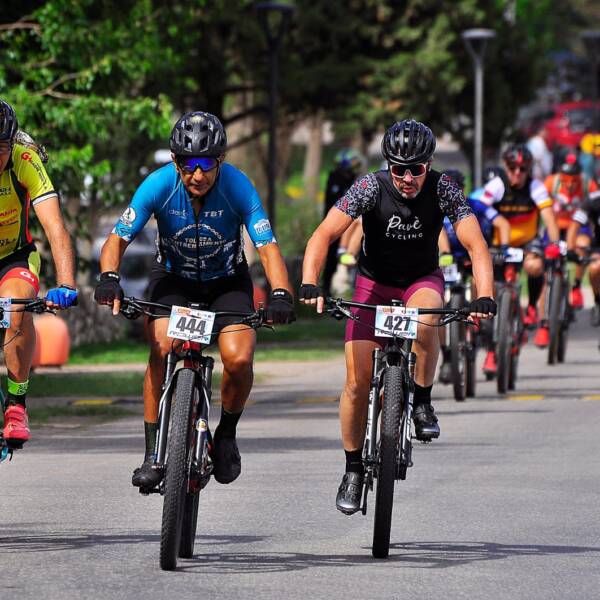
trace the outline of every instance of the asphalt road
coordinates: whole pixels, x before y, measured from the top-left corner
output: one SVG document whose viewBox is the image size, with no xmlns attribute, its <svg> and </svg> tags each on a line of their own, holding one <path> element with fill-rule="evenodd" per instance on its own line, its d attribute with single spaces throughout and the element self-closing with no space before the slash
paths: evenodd
<svg viewBox="0 0 600 600">
<path fill-rule="evenodd" d="M 178 572 L 161 572 L 158 567 L 161 498 L 140 496 L 129 484 L 132 469 L 140 462 L 143 441 L 139 417 L 81 429 L 43 428 L 11 464 L 1 464 L 2 516 L 0 520 L 0 587 L 4 598 L 163 598 L 292 599 L 405 598 L 578 599 L 598 598 L 600 550 L 600 353 L 597 347 L 598 330 L 589 329 L 587 312 L 575 323 L 567 364 L 549 367 L 542 352 L 528 345 L 524 351 L 517 393 L 499 400 L 492 384 L 480 382 L 478 399 L 459 404 L 450 399 L 450 387 L 437 386 L 434 391 L 443 436 L 431 445 L 417 445 L 408 479 L 397 486 L 390 557 L 386 560 L 371 559 L 372 514 L 346 517 L 334 509 L 334 497 L 343 470 L 335 401 L 344 375 L 341 362 L 282 365 L 257 387 L 239 428 L 243 467 L 241 479 L 226 487 L 212 481 L 203 492 L 195 558 L 183 561 Z"/>
</svg>

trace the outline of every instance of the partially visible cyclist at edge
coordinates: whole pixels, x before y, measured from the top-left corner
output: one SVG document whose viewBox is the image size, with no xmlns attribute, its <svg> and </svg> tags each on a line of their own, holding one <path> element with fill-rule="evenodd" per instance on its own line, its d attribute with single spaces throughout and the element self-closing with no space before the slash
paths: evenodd
<svg viewBox="0 0 600 600">
<path fill-rule="evenodd" d="M 571 153 L 566 156 L 557 173 L 549 175 L 545 181 L 545 186 L 553 200 L 557 223 L 560 233 L 561 239 L 565 240 L 570 225 L 576 210 L 600 194 L 598 186 L 594 180 L 590 179 L 582 172 L 582 168 L 575 153 Z M 575 272 L 575 276 L 571 292 L 570 303 L 574 309 L 582 309 L 584 304 L 581 284 L 585 271 L 585 265 L 577 264 Z M 591 246 L 591 230 L 588 224 L 579 229 L 575 247 L 581 255 Z"/>
<path fill-rule="evenodd" d="M 587 200 L 582 207 L 576 210 L 567 233 L 567 242 L 570 253 L 582 254 L 582 250 L 589 255 L 590 260 L 589 269 L 589 277 L 594 297 L 594 303 L 591 313 L 591 324 L 595 327 L 600 326 L 600 192 L 594 192 Z M 578 240 L 587 226 L 591 237 L 590 245 L 586 248 L 578 248 Z"/>
<path fill-rule="evenodd" d="M 364 175 L 339 199 L 308 241 L 303 266 L 303 282 L 299 295 L 301 302 L 316 305 L 317 312 L 323 312 L 324 293 L 317 283 L 329 246 L 362 214 L 364 238 L 358 262 L 358 271 L 353 301 L 388 305 L 392 299 L 403 300 L 408 307 L 439 308 L 443 306 L 444 279 L 438 264 L 438 239 L 446 214 L 456 228 L 458 238 L 470 254 L 475 278 L 481 296 L 471 303 L 471 312 L 480 318 L 489 318 L 497 311 L 493 297 L 493 276 L 490 256 L 476 218 L 472 214 L 461 189 L 448 177 L 430 168 L 436 140 L 430 128 L 418 121 L 407 119 L 393 124 L 384 134 L 381 148 L 390 169 Z M 373 349 L 385 346 L 385 339 L 376 335 L 374 329 L 375 313 L 365 309 L 352 309 L 361 321 L 348 320 L 345 339 L 346 379 L 340 402 L 342 440 L 346 458 L 345 471 L 336 499 L 337 509 L 347 514 L 358 511 L 364 475 L 362 457 Z M 441 434 L 431 399 L 431 393 L 439 350 L 437 328 L 419 325 L 417 338 L 413 346 L 417 355 L 415 378 L 414 412 L 415 434 L 419 440 L 432 440 Z M 420 315 L 418 320 L 433 325 L 437 325 L 438 317 Z"/>
<path fill-rule="evenodd" d="M 510 238 L 510 223 L 492 207 L 486 205 L 475 197 L 468 195 L 467 201 L 480 226 L 483 236 L 487 244 L 491 244 L 495 233 L 497 234 L 501 245 L 507 246 Z M 469 274 L 472 273 L 470 259 L 468 252 L 460 242 L 449 219 L 445 216 L 439 240 L 440 265 L 457 264 Z M 444 345 L 445 338 L 444 331 L 440 329 L 440 338 L 442 362 L 439 377 L 441 383 L 449 383 L 451 379 L 450 348 Z M 449 177 L 464 191 L 465 181 L 463 173 L 457 169 L 448 169 L 442 173 Z M 495 177 L 499 172 L 497 168 L 492 167 L 485 170 L 484 175 L 484 181 L 489 180 L 492 173 Z M 487 340 L 488 348 L 493 351 L 493 340 L 489 334 Z M 477 297 L 476 285 L 472 283 L 472 297 Z"/>
<path fill-rule="evenodd" d="M 210 113 L 197 111 L 185 114 L 176 123 L 169 138 L 173 161 L 149 175 L 140 185 L 103 247 L 100 260 L 101 272 L 95 294 L 97 303 L 113 306 L 113 315 L 118 315 L 124 294 L 118 272 L 126 248 L 153 215 L 157 219 L 158 233 L 156 262 L 150 273 L 148 301 L 186 306 L 189 302 L 204 303 L 210 311 L 230 310 L 250 313 L 254 312 L 252 283 L 243 250 L 242 225 L 246 228 L 261 261 L 271 288 L 267 313 L 268 322 L 289 323 L 295 320 L 294 302 L 285 264 L 257 191 L 244 173 L 224 160 L 227 147 L 226 133 L 220 120 Z M 225 485 L 235 480 L 241 472 L 241 460 L 236 441 L 236 428 L 253 384 L 253 363 L 256 335 L 252 328 L 235 325 L 239 318 L 216 319 L 214 331 L 219 332 L 218 345 L 224 368 L 221 389 L 222 415 L 213 437 L 214 478 Z M 160 482 L 160 474 L 152 468 L 158 424 L 158 408 L 165 367 L 165 358 L 173 342 L 167 335 L 169 311 L 164 311 L 164 316 L 148 318 L 147 327 L 150 343 L 150 356 L 143 387 L 144 403 L 145 452 L 143 463 L 133 474 L 132 485 L 150 490 Z"/>
<path fill-rule="evenodd" d="M 324 207 L 324 218 L 340 197 L 349 189 L 356 179 L 364 162 L 363 158 L 359 152 L 350 148 L 339 150 L 335 157 L 335 165 L 333 170 L 329 174 L 325 190 Z M 345 253 L 346 247 L 341 247 L 339 238 L 329 249 L 322 277 L 323 287 L 327 295 L 331 295 L 331 283 L 337 269 L 339 257 Z"/>
<path fill-rule="evenodd" d="M 523 248 L 525 252 L 523 267 L 528 276 L 529 301 L 524 318 L 525 325 L 531 329 L 539 325 L 533 342 L 542 349 L 550 343 L 547 322 L 544 318 L 544 310 L 542 293 L 545 284 L 544 259 L 544 248 L 546 244 L 538 237 L 539 219 L 540 215 L 546 227 L 550 245 L 554 246 L 554 251 L 558 253 L 559 230 L 555 218 L 552 199 L 541 181 L 533 178 L 531 174 L 533 158 L 525 144 L 516 144 L 508 147 L 502 155 L 506 176 L 506 182 L 499 176 L 492 179 L 485 186 L 481 201 L 495 209 L 510 222 L 510 246 Z M 487 372 L 496 373 L 496 361 L 494 352 L 489 352 L 485 362 Z"/>
<path fill-rule="evenodd" d="M 70 236 L 63 222 L 58 195 L 45 169 L 40 154 L 46 159 L 45 151 L 26 134 L 18 129 L 18 121 L 13 107 L 0 99 L 0 193 L 2 216 L 0 224 L 0 297 L 35 298 L 39 292 L 40 258 L 29 229 L 29 211 L 32 206 L 48 240 L 54 264 L 57 286 L 47 292 L 47 306 L 54 309 L 64 309 L 73 305 L 77 298 L 74 271 L 74 254 Z M 30 369 L 35 345 L 35 333 L 32 313 L 16 311 L 11 313 L 11 323 L 5 334 L 4 356 L 8 374 L 7 383 L 8 392 L 6 400 L 3 435 L 7 443 L 19 446 L 30 439 L 30 433 L 26 405 Z"/>
</svg>

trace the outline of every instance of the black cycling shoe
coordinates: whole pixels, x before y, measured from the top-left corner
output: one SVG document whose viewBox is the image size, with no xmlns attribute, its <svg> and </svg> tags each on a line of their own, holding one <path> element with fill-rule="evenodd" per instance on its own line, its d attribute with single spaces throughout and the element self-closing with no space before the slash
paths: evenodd
<svg viewBox="0 0 600 600">
<path fill-rule="evenodd" d="M 347 515 L 351 515 L 360 510 L 360 506 L 364 477 L 363 473 L 353 472 L 346 472 L 339 487 L 336 499 L 336 509 Z"/>
<path fill-rule="evenodd" d="M 224 484 L 228 484 L 234 481 L 241 474 L 241 459 L 235 437 L 220 437 L 215 436 L 213 449 L 211 455 L 214 466 L 212 474 L 217 482 Z"/>
<path fill-rule="evenodd" d="M 439 382 L 443 384 L 447 384 L 451 383 L 452 379 L 452 370 L 450 362 L 443 362 L 440 369 L 439 376 Z"/>
<path fill-rule="evenodd" d="M 144 490 L 150 490 L 156 487 L 160 482 L 162 478 L 162 473 L 158 470 L 153 468 L 153 461 L 144 461 L 142 465 L 134 470 L 132 478 L 132 485 L 140 488 Z"/>
<path fill-rule="evenodd" d="M 415 426 L 415 434 L 417 439 L 421 441 L 427 441 L 439 437 L 440 433 L 440 430 L 437 417 L 434 412 L 434 408 L 429 404 L 420 404 L 414 407 L 413 419 Z"/>
</svg>

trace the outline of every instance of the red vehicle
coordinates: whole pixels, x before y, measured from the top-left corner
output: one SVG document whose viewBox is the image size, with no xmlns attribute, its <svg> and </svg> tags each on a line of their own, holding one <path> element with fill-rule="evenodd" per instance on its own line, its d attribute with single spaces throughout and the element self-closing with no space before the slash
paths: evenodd
<svg viewBox="0 0 600 600">
<path fill-rule="evenodd" d="M 581 139 L 586 133 L 600 129 L 600 102 L 596 103 L 596 110 L 592 101 L 575 101 L 554 105 L 551 110 L 549 120 L 544 123 L 547 133 L 547 144 L 550 149 L 557 145 L 574 148 L 578 146 Z"/>
</svg>

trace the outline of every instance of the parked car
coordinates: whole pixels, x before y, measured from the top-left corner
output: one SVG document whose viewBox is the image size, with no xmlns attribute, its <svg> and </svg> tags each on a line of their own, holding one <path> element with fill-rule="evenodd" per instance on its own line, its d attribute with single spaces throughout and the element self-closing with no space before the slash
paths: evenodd
<svg viewBox="0 0 600 600">
<path fill-rule="evenodd" d="M 548 115 L 548 119 L 544 124 L 547 134 L 547 143 L 550 149 L 556 146 L 570 147 L 574 148 L 578 146 L 581 139 L 585 134 L 599 128 L 600 124 L 600 102 L 596 103 L 595 108 L 593 101 L 575 101 L 554 105 Z"/>
</svg>

